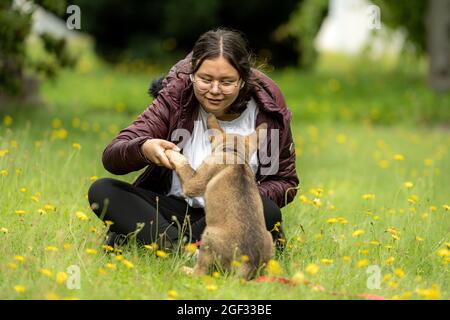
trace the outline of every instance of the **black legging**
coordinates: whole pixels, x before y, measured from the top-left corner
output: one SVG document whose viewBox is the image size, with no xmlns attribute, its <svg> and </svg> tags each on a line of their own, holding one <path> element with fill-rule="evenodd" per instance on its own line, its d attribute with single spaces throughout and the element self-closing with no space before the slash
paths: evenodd
<svg viewBox="0 0 450 320">
<path fill-rule="evenodd" d="M 194 242 L 201 239 L 201 235 L 205 227 L 204 209 L 189 207 L 185 200 L 177 197 L 160 195 L 152 191 L 137 187 L 126 182 L 110 178 L 101 178 L 92 184 L 88 192 L 88 198 L 92 209 L 100 219 L 113 221 L 110 230 L 118 235 L 128 235 L 136 231 L 139 223 L 144 223 L 143 227 L 136 235 L 136 239 L 146 244 L 154 243 L 163 236 L 173 244 L 181 237 L 187 236 L 190 241 Z M 282 220 L 280 208 L 271 200 L 263 197 L 264 214 L 267 230 L 271 231 L 275 240 L 279 233 L 273 230 L 276 223 Z M 187 215 L 189 216 L 189 223 L 184 223 Z M 172 218 L 176 217 L 178 224 Z M 182 231 L 178 230 L 181 225 Z M 158 197 L 158 204 L 155 202 Z"/>
</svg>

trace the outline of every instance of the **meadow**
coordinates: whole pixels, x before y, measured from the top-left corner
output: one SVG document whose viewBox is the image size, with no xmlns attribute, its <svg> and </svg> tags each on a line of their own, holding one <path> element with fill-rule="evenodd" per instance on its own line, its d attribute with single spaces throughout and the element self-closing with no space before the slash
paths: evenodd
<svg viewBox="0 0 450 320">
<path fill-rule="evenodd" d="M 139 172 L 117 177 L 105 171 L 101 162 L 102 151 L 115 135 L 135 119 L 152 101 L 146 93 L 150 81 L 165 70 L 143 64 L 132 67 L 127 65 L 107 66 L 89 57 L 83 57 L 76 70 L 64 71 L 55 82 L 45 81 L 42 85 L 42 102 L 35 106 L 5 106 L 0 116 L 0 299 L 360 299 L 371 298 L 402 299 L 449 299 L 450 225 L 450 152 L 450 95 L 434 95 L 426 88 L 423 67 L 396 69 L 363 63 L 325 62 L 313 73 L 295 69 L 277 70 L 269 73 L 279 85 L 293 114 L 292 127 L 296 147 L 297 165 L 300 187 L 294 201 L 282 210 L 287 241 L 285 250 L 276 254 L 266 270 L 267 281 L 243 281 L 231 274 L 215 274 L 200 278 L 187 276 L 179 271 L 181 266 L 195 263 L 189 247 L 176 252 L 165 252 L 152 246 L 142 247 L 132 243 L 124 248 L 105 247 L 102 242 L 108 226 L 101 223 L 90 210 L 86 195 L 90 184 L 98 178 L 113 177 L 132 182 Z M 75 281 L 73 271 L 79 271 L 80 282 Z"/>
</svg>

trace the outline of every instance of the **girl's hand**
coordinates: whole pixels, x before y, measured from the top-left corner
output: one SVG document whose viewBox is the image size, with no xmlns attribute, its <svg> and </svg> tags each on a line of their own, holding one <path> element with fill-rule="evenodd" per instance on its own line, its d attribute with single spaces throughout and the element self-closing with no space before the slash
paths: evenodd
<svg viewBox="0 0 450 320">
<path fill-rule="evenodd" d="M 169 169 L 173 170 L 173 166 L 170 163 L 165 153 L 165 150 L 172 149 L 176 151 L 180 151 L 180 149 L 173 143 L 169 141 L 161 139 L 149 139 L 141 146 L 141 150 L 144 155 L 153 163 L 159 166 L 163 166 Z"/>
</svg>

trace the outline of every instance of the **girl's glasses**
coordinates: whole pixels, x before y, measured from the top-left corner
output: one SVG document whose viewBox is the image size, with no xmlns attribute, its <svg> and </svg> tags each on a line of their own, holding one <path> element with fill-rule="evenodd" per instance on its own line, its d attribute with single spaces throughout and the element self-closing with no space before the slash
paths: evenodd
<svg viewBox="0 0 450 320">
<path fill-rule="evenodd" d="M 235 81 L 225 81 L 211 80 L 196 76 L 192 74 L 190 76 L 191 81 L 197 86 L 198 91 L 204 93 L 208 91 L 212 88 L 213 88 L 215 82 L 219 83 L 218 84 L 218 88 L 221 92 L 221 93 L 225 95 L 232 94 L 238 86 L 239 84 L 239 79 Z"/>
</svg>

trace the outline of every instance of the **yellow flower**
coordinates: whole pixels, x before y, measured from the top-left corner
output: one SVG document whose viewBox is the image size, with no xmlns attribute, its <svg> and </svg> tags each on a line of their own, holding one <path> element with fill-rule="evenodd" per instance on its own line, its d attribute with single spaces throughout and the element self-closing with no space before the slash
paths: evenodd
<svg viewBox="0 0 450 320">
<path fill-rule="evenodd" d="M 427 166 L 432 166 L 433 164 L 433 159 L 428 158 L 424 160 L 424 165 Z"/>
<path fill-rule="evenodd" d="M 66 272 L 57 272 L 56 277 L 56 282 L 59 284 L 64 284 L 68 278 L 68 276 Z"/>
<path fill-rule="evenodd" d="M 57 294 L 53 293 L 48 293 L 46 297 L 47 300 L 59 300 L 59 296 Z"/>
<path fill-rule="evenodd" d="M 231 262 L 231 266 L 234 267 L 239 267 L 241 266 L 241 262 L 236 260 L 234 260 Z"/>
<path fill-rule="evenodd" d="M 1 227 L 0 230 L 0 232 L 5 234 L 9 232 L 9 230 L 7 228 L 3 227 Z"/>
<path fill-rule="evenodd" d="M 166 293 L 168 294 L 168 298 L 171 299 L 176 299 L 178 295 L 178 293 L 174 290 L 170 290 Z"/>
<path fill-rule="evenodd" d="M 217 286 L 213 284 L 210 284 L 206 286 L 206 289 L 209 291 L 215 291 L 219 288 Z"/>
<path fill-rule="evenodd" d="M 375 195 L 372 193 L 366 193 L 368 194 L 363 194 L 362 197 L 362 199 L 366 200 L 370 200 L 375 198 Z"/>
<path fill-rule="evenodd" d="M 276 261 L 272 259 L 270 259 L 267 264 L 267 269 L 268 273 L 277 275 L 282 274 L 283 271 L 281 266 L 278 261 Z"/>
<path fill-rule="evenodd" d="M 343 217 L 339 217 L 337 218 L 339 223 L 342 224 L 346 224 L 349 222 Z"/>
<path fill-rule="evenodd" d="M 409 189 L 413 188 L 414 185 L 413 182 L 407 181 L 409 182 L 405 182 L 404 185 L 405 188 Z"/>
<path fill-rule="evenodd" d="M 63 246 L 64 249 L 66 250 L 70 250 L 72 248 L 72 244 L 65 243 Z"/>
<path fill-rule="evenodd" d="M 22 193 L 26 193 L 27 191 L 28 190 L 24 187 L 23 187 L 18 190 Z"/>
<path fill-rule="evenodd" d="M 96 249 L 88 248 L 84 251 L 88 254 L 89 254 L 93 255 L 97 253 L 97 250 Z"/>
<path fill-rule="evenodd" d="M 248 262 L 250 258 L 248 257 L 250 256 L 244 255 L 241 256 L 241 261 L 244 262 Z"/>
<path fill-rule="evenodd" d="M 214 271 L 212 275 L 214 278 L 219 278 L 220 274 L 218 273 L 220 272 Z"/>
<path fill-rule="evenodd" d="M 427 299 L 431 299 L 435 300 L 440 299 L 440 291 L 439 287 L 435 284 L 434 284 L 428 289 L 417 289 L 416 292 L 419 296 Z"/>
<path fill-rule="evenodd" d="M 7 149 L 0 149 L 0 158 L 1 158 L 7 155 L 8 153 L 9 155 L 9 150 Z M 5 169 L 4 171 L 6 171 Z"/>
<path fill-rule="evenodd" d="M 108 245 L 102 245 L 102 247 L 104 250 L 105 251 L 110 252 L 114 251 L 114 248 L 112 246 Z"/>
<path fill-rule="evenodd" d="M 344 134 L 338 134 L 336 137 L 336 142 L 339 144 L 344 144 L 346 141 L 346 135 Z"/>
<path fill-rule="evenodd" d="M 89 220 L 89 218 L 85 213 L 81 211 L 77 211 L 75 214 L 79 220 L 80 219 L 81 221 L 85 221 Z"/>
<path fill-rule="evenodd" d="M 304 195 L 300 195 L 299 198 L 300 202 L 304 204 L 308 204 L 309 203 L 309 199 L 305 196 Z"/>
<path fill-rule="evenodd" d="M 338 222 L 338 219 L 336 218 L 330 218 L 326 220 L 326 223 L 330 224 L 334 224 Z"/>
<path fill-rule="evenodd" d="M 446 248 L 442 248 L 437 251 L 437 255 L 441 257 L 446 257 L 450 256 L 450 250 L 449 250 Z"/>
<path fill-rule="evenodd" d="M 130 269 L 134 268 L 134 264 L 128 260 L 124 259 L 123 261 L 122 259 L 122 262 L 126 268 Z"/>
<path fill-rule="evenodd" d="M 124 260 L 124 257 L 122 255 L 118 255 L 114 257 L 115 260 L 120 261 Z"/>
<path fill-rule="evenodd" d="M 401 154 L 395 154 L 393 157 L 394 160 L 398 161 L 402 161 L 406 158 Z"/>
<path fill-rule="evenodd" d="M 92 176 L 88 179 L 92 182 L 93 182 L 97 180 L 99 178 L 96 176 Z"/>
<path fill-rule="evenodd" d="M 446 204 L 444 204 L 443 207 L 445 211 L 450 211 L 450 205 Z"/>
<path fill-rule="evenodd" d="M 42 268 L 38 271 L 42 274 L 48 277 L 52 277 L 52 272 L 48 269 Z"/>
<path fill-rule="evenodd" d="M 382 167 L 380 168 L 385 169 L 389 167 L 389 161 L 387 160 L 380 160 L 378 163 L 379 167 Z"/>
<path fill-rule="evenodd" d="M 416 239 L 415 237 L 416 241 L 421 242 L 425 241 L 424 240 L 424 238 L 417 236 L 416 235 Z"/>
<path fill-rule="evenodd" d="M 156 252 L 156 256 L 161 257 L 159 258 L 163 258 L 167 257 L 168 254 L 164 251 L 162 250 L 157 250 Z"/>
<path fill-rule="evenodd" d="M 399 278 L 403 278 L 405 276 L 405 272 L 400 268 L 396 268 L 394 272 Z"/>
<path fill-rule="evenodd" d="M 54 246 L 47 246 L 45 249 L 45 251 L 54 252 L 58 251 L 58 248 Z"/>
<path fill-rule="evenodd" d="M 372 241 L 370 241 L 369 244 L 376 246 L 378 246 L 382 244 L 378 241 L 374 240 Z"/>
<path fill-rule="evenodd" d="M 26 211 L 24 210 L 15 210 L 15 213 L 18 215 L 22 215 L 26 214 Z"/>
<path fill-rule="evenodd" d="M 352 233 L 353 238 L 354 237 L 358 237 L 364 234 L 365 232 L 364 230 L 360 229 L 356 230 Z"/>
<path fill-rule="evenodd" d="M 21 262 L 24 262 L 25 260 L 26 259 L 22 256 L 19 255 L 15 256 L 14 255 L 14 260 Z"/>
<path fill-rule="evenodd" d="M 407 200 L 410 204 L 414 204 L 418 202 L 419 201 L 419 197 L 418 196 L 413 194 L 413 195 L 410 196 Z"/>
<path fill-rule="evenodd" d="M 297 285 L 305 283 L 305 275 L 301 272 L 296 272 L 292 277 L 290 280 L 290 281 L 292 284 Z"/>
<path fill-rule="evenodd" d="M 360 249 L 359 252 L 361 255 L 367 255 L 369 252 L 369 250 L 367 249 Z"/>
<path fill-rule="evenodd" d="M 305 272 L 312 275 L 318 274 L 317 273 L 319 270 L 319 266 L 315 264 L 311 263 L 307 265 L 305 269 Z"/>
<path fill-rule="evenodd" d="M 321 188 L 311 188 L 309 192 L 314 195 L 316 196 L 314 197 L 318 197 L 318 198 L 322 196 L 323 192 L 323 189 Z"/>
<path fill-rule="evenodd" d="M 81 145 L 78 143 L 73 143 L 72 145 L 72 149 L 73 148 L 77 150 L 80 150 L 81 149 Z"/>
<path fill-rule="evenodd" d="M 158 249 L 158 245 L 155 243 L 148 245 L 144 245 L 144 247 L 148 250 L 156 250 Z"/>
<path fill-rule="evenodd" d="M 312 204 L 317 208 L 320 208 L 322 206 L 322 202 L 321 202 L 320 198 L 315 198 L 312 200 Z"/>
<path fill-rule="evenodd" d="M 105 264 L 105 267 L 109 269 L 114 270 L 116 269 L 116 265 L 112 263 L 109 263 Z"/>
<path fill-rule="evenodd" d="M 99 275 L 103 275 L 102 276 L 107 274 L 106 270 L 103 268 L 98 268 L 98 270 L 97 271 Z"/>
<path fill-rule="evenodd" d="M 62 125 L 62 123 L 60 119 L 56 118 L 54 118 L 53 120 L 52 118 L 51 126 L 52 124 L 52 128 L 57 129 L 61 127 Z"/>
<path fill-rule="evenodd" d="M 105 220 L 104 222 L 107 227 L 108 227 L 114 224 L 114 222 L 110 220 Z"/>
<path fill-rule="evenodd" d="M 4 122 L 5 126 L 11 126 L 11 125 L 13 122 L 13 118 L 9 115 L 5 115 L 3 119 L 3 124 Z"/>
<path fill-rule="evenodd" d="M 16 285 L 15 287 L 14 285 L 14 290 L 18 293 L 24 293 L 26 291 L 26 287 L 22 285 Z"/>
<path fill-rule="evenodd" d="M 350 262 L 350 257 L 348 256 L 343 256 L 342 258 L 344 263 L 346 263 Z"/>
<path fill-rule="evenodd" d="M 324 258 L 320 260 L 322 264 L 329 265 L 333 263 L 335 261 L 332 259 Z"/>
<path fill-rule="evenodd" d="M 392 265 L 395 260 L 395 257 L 392 256 L 388 258 L 384 261 L 386 265 Z"/>
<path fill-rule="evenodd" d="M 357 267 L 361 268 L 367 266 L 369 264 L 369 260 L 367 259 L 362 259 L 357 262 Z"/>
</svg>

